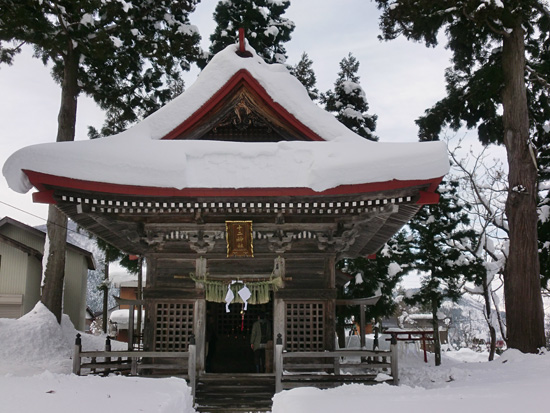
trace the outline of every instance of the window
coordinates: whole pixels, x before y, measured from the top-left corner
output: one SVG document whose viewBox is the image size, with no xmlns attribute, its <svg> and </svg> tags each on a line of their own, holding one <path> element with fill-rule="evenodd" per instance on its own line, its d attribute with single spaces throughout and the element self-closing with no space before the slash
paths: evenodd
<svg viewBox="0 0 550 413">
<path fill-rule="evenodd" d="M 190 336 L 193 332 L 194 308 L 193 302 L 184 303 L 180 302 L 158 302 L 156 306 L 155 331 L 154 346 L 155 351 L 186 351 L 188 346 Z"/>
<path fill-rule="evenodd" d="M 324 302 L 286 302 L 286 347 L 287 351 L 324 351 Z"/>
</svg>

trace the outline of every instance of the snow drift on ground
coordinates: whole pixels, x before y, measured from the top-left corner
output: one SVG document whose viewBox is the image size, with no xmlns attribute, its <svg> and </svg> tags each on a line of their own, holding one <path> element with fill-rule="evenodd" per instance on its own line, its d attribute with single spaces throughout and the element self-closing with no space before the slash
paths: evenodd
<svg viewBox="0 0 550 413">
<path fill-rule="evenodd" d="M 194 412 L 189 388 L 184 380 L 176 378 L 157 379 L 114 376 L 106 378 L 94 376 L 79 377 L 71 374 L 72 368 L 72 357 L 76 331 L 67 316 L 64 316 L 60 327 L 55 317 L 39 302 L 32 311 L 19 319 L 0 319 L 0 411 L 8 413 L 24 413 L 38 411 L 42 413 L 54 413 L 74 411 L 81 413 L 91 413 L 115 411 L 161 413 L 175 412 L 190 413 Z M 100 350 L 104 348 L 105 336 L 98 337 L 82 333 L 83 350 Z M 123 343 L 112 341 L 112 349 L 125 350 L 127 345 Z"/>
<path fill-rule="evenodd" d="M 526 355 L 510 349 L 494 362 L 486 362 L 487 354 L 464 350 L 443 353 L 443 366 L 433 367 L 433 355 L 428 364 L 424 364 L 422 354 L 415 346 L 400 343 L 400 367 L 401 387 L 384 384 L 374 386 L 348 385 L 329 390 L 305 388 L 282 392 L 274 397 L 273 413 L 330 413 L 344 411 L 376 411 L 417 413 L 435 410 L 448 413 L 481 412 L 515 413 L 519 411 L 535 413 L 548 411 L 547 393 L 550 388 L 550 355 Z M 81 413 L 96 413 L 100 411 L 118 411 L 155 413 L 172 412 L 194 413 L 190 391 L 184 380 L 175 378 L 157 379 L 113 376 L 107 377 L 79 377 L 71 374 L 71 357 L 76 332 L 66 317 L 60 327 L 51 313 L 39 303 L 32 312 L 17 320 L 0 319 L 0 396 L 2 412 L 27 412 L 56 413 L 77 410 Z M 83 335 L 84 350 L 102 349 L 105 338 Z M 113 342 L 113 348 L 126 346 L 121 343 Z"/>
<path fill-rule="evenodd" d="M 386 384 L 373 386 L 353 385 L 345 385 L 335 389 L 321 390 L 310 388 L 302 388 L 280 393 L 274 397 L 273 413 L 330 413 L 344 411 L 376 411 L 417 413 L 424 413 L 428 411 L 443 411 L 447 413 L 484 412 L 515 413 L 521 411 L 535 413 L 548 411 L 547 393 L 550 386 L 550 356 L 546 354 L 536 355 L 527 355 L 514 350 L 508 350 L 499 358 L 492 362 L 487 362 L 487 353 L 476 353 L 468 349 L 444 353 L 442 366 L 435 367 L 432 360 L 426 366 L 420 352 L 401 349 L 400 366 L 401 385 L 397 387 Z"/>
</svg>

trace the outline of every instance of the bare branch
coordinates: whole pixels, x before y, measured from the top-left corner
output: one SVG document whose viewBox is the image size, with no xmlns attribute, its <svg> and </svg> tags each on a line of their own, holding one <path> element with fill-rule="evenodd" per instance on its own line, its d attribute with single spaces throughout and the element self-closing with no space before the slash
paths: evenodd
<svg viewBox="0 0 550 413">
<path fill-rule="evenodd" d="M 508 228 L 504 225 L 504 221 L 497 219 L 497 213 L 493 208 L 491 204 L 481 191 L 481 187 L 476 177 L 476 173 L 485 156 L 485 149 L 483 149 L 482 153 L 476 157 L 474 155 L 474 166 L 470 169 L 465 166 L 462 160 L 457 157 L 456 150 L 461 146 L 457 146 L 454 150 L 448 150 L 450 156 L 454 163 L 464 175 L 468 181 L 470 187 L 473 191 L 476 199 L 477 205 L 480 205 L 486 211 L 485 218 L 491 221 L 491 223 L 501 230 L 508 234 Z M 495 187 L 492 184 L 491 187 Z"/>
</svg>

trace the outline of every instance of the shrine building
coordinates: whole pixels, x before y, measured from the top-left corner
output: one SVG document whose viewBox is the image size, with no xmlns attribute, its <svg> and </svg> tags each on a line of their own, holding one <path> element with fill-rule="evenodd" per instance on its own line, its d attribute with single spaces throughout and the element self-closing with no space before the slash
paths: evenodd
<svg viewBox="0 0 550 413">
<path fill-rule="evenodd" d="M 127 253 L 144 257 L 147 275 L 142 299 L 136 304 L 145 306 L 143 348 L 152 351 L 186 351 L 191 334 L 196 338 L 197 371 L 238 372 L 254 369 L 248 336 L 259 313 L 266 313 L 274 337 L 281 333 L 285 351 L 323 351 L 335 348 L 335 314 L 337 290 L 348 280 L 334 270 L 337 260 L 375 254 L 424 204 L 437 203 L 436 188 L 450 167 L 445 146 L 442 142 L 410 143 L 371 142 L 357 135 L 311 101 L 304 87 L 283 65 L 266 63 L 247 45 L 233 45 L 214 56 L 193 85 L 173 101 L 123 133 L 95 140 L 42 144 L 23 148 L 8 159 L 3 170 L 11 189 L 24 193 L 34 188 L 33 201 L 54 204 L 80 226 Z"/>
</svg>

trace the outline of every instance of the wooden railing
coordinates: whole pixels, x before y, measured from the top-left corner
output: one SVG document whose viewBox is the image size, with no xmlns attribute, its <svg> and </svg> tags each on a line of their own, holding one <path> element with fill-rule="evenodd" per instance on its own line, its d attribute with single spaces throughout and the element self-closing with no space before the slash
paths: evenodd
<svg viewBox="0 0 550 413">
<path fill-rule="evenodd" d="M 319 352 L 283 352 L 282 337 L 279 333 L 275 347 L 275 362 L 276 392 L 301 386 L 324 387 L 332 387 L 345 383 L 375 383 L 385 381 L 395 385 L 399 385 L 397 341 L 392 339 L 390 351 L 348 350 L 343 350 Z M 355 358 L 354 362 L 350 362 L 350 358 Z"/>
<path fill-rule="evenodd" d="M 196 349 L 194 337 L 191 336 L 187 352 L 133 351 L 111 351 L 111 345 L 110 340 L 107 336 L 105 347 L 105 351 L 82 351 L 81 339 L 81 335 L 77 334 L 75 342 L 73 362 L 73 373 L 77 375 L 82 375 L 84 369 L 88 370 L 87 374 L 96 374 L 107 375 L 111 373 L 116 373 L 136 376 L 141 374 L 145 370 L 153 371 L 172 370 L 182 370 L 184 376 L 188 381 L 193 397 L 195 396 L 196 380 Z M 176 359 L 176 362 L 162 363 L 157 359 Z M 83 362 L 84 359 L 89 359 L 89 361 Z"/>
</svg>

